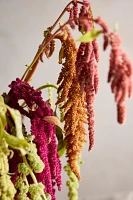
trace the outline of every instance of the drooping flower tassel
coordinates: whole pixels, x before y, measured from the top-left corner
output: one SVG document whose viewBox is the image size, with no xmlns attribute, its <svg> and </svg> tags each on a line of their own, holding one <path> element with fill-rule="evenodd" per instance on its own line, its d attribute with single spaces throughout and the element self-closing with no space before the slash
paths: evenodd
<svg viewBox="0 0 133 200">
<path fill-rule="evenodd" d="M 79 180 L 81 179 L 80 174 L 79 168 L 78 167 L 77 160 L 81 152 L 83 145 L 84 142 L 88 142 L 86 140 L 86 131 L 84 125 L 84 123 L 87 123 L 87 119 L 86 116 L 87 112 L 86 111 L 85 98 L 85 94 L 80 95 L 80 87 L 78 83 L 75 78 L 74 80 L 73 78 L 73 82 L 68 94 L 68 99 L 65 105 L 63 106 L 65 114 L 64 118 L 65 122 L 65 124 L 64 128 L 65 132 L 66 149 L 66 155 L 68 158 L 68 162 L 71 168 L 71 169 L 75 174 Z"/>
<path fill-rule="evenodd" d="M 62 40 L 62 46 L 61 48 L 63 52 L 62 58 L 66 59 L 64 60 L 66 61 L 62 64 L 63 66 L 58 78 L 57 84 L 60 84 L 58 89 L 58 93 L 61 92 L 61 95 L 58 100 L 56 104 L 60 104 L 59 103 L 64 101 L 67 98 L 69 90 L 71 86 L 75 71 L 75 66 L 76 56 L 77 50 L 76 45 L 73 38 L 72 37 L 68 37 L 64 40 Z"/>
<path fill-rule="evenodd" d="M 91 150 L 94 145 L 94 101 L 95 95 L 98 91 L 98 86 L 99 82 L 98 73 L 96 62 L 96 57 L 98 61 L 98 52 L 97 48 L 93 46 L 92 42 L 88 43 L 81 43 L 77 54 L 76 69 L 77 77 L 80 84 L 80 87 L 81 93 L 85 92 L 86 94 L 86 102 L 87 104 L 88 116 L 89 142 L 90 142 L 89 146 L 89 150 Z"/>
<path fill-rule="evenodd" d="M 108 75 L 108 82 L 112 83 L 111 84 L 111 88 L 112 94 L 113 92 L 115 96 L 115 100 L 117 104 L 117 119 L 120 124 L 124 123 L 126 115 L 126 111 L 125 102 L 127 97 L 129 97 L 129 99 L 132 95 L 132 90 L 133 84 L 132 80 L 133 76 L 133 70 L 132 65 L 128 57 L 123 51 L 121 47 L 121 42 L 119 36 L 115 33 L 110 33 L 108 36 L 111 47 L 110 60 L 110 67 Z"/>
<path fill-rule="evenodd" d="M 65 133 L 66 149 L 66 155 L 68 158 L 68 162 L 73 172 L 74 172 L 78 179 L 81 179 L 79 170 L 78 169 L 77 164 L 77 160 L 79 156 L 82 149 L 83 143 L 86 142 L 86 132 L 84 127 L 84 123 L 87 123 L 86 114 L 85 99 L 85 95 L 80 93 L 80 86 L 78 80 L 77 82 L 76 74 L 76 70 L 75 66 L 77 51 L 76 45 L 72 37 L 68 37 L 64 40 L 62 40 L 62 43 L 61 52 L 63 48 L 63 54 L 62 52 L 58 55 L 62 58 L 65 58 L 65 63 L 64 61 L 63 66 L 59 76 L 58 81 L 57 83 L 60 84 L 58 89 L 58 93 L 61 93 L 61 97 L 59 97 L 56 104 L 58 104 L 66 99 L 66 103 L 62 107 L 64 110 L 65 115 L 64 116 L 64 123 L 65 121 L 64 129 Z M 60 58 L 60 63 L 62 63 Z"/>
<path fill-rule="evenodd" d="M 36 144 L 38 150 L 38 154 L 44 163 L 45 167 L 43 171 L 41 173 L 37 173 L 36 177 L 38 181 L 44 183 L 45 187 L 45 192 L 47 192 L 52 196 L 52 200 L 55 200 L 55 184 L 57 184 L 60 191 L 61 187 L 61 166 L 58 155 L 57 150 L 56 138 L 54 125 L 44 120 L 45 115 L 46 116 L 52 116 L 54 115 L 52 110 L 46 102 L 42 99 L 40 91 L 37 91 L 27 83 L 24 82 L 17 78 L 15 82 L 14 80 L 10 85 L 11 90 L 10 90 L 8 94 L 9 100 L 8 104 L 12 107 L 17 109 L 21 112 L 20 113 L 30 118 L 31 122 L 31 132 L 35 137 L 34 141 Z M 24 100 L 28 109 L 29 110 L 26 110 L 18 104 L 20 99 Z M 52 149 L 51 147 L 52 144 Z M 51 156 L 48 155 L 50 154 Z"/>
</svg>

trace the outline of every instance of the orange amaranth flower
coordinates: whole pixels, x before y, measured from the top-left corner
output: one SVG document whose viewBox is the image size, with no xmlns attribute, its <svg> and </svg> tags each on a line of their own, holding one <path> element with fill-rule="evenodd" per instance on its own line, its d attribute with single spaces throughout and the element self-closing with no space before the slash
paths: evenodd
<svg viewBox="0 0 133 200">
<path fill-rule="evenodd" d="M 84 102 L 85 96 L 83 93 L 81 96 L 80 92 L 80 88 L 79 84 L 76 79 L 77 78 L 74 78 L 70 89 L 68 95 L 68 99 L 66 103 L 63 107 L 65 112 L 64 121 L 65 119 L 65 124 L 64 128 L 65 132 L 66 148 L 67 150 L 66 155 L 68 158 L 68 163 L 69 163 L 72 170 L 80 181 L 81 178 L 79 169 L 77 165 L 77 161 L 82 149 L 84 141 L 85 143 L 86 141 L 86 131 L 84 125 L 84 123 L 87 123 L 87 119 L 86 116 L 87 112 L 86 111 L 86 107 Z"/>
<path fill-rule="evenodd" d="M 76 45 L 74 39 L 72 37 L 68 37 L 62 40 L 61 39 L 62 45 L 62 58 L 66 59 L 64 60 L 66 61 L 62 64 L 63 66 L 58 79 L 57 84 L 60 84 L 58 89 L 58 93 L 61 92 L 61 95 L 57 102 L 57 104 L 64 101 L 67 98 L 69 90 L 71 86 L 74 75 L 75 69 L 75 63 L 76 59 L 77 51 Z"/>
<path fill-rule="evenodd" d="M 62 108 L 64 109 L 65 114 L 64 119 L 65 123 L 64 127 L 65 133 L 66 147 L 67 151 L 66 155 L 68 158 L 68 162 L 73 172 L 74 172 L 78 179 L 81 179 L 79 169 L 77 165 L 77 161 L 82 149 L 83 143 L 86 142 L 86 132 L 84 127 L 84 123 L 87 123 L 86 114 L 86 108 L 84 103 L 85 97 L 84 92 L 82 95 L 80 92 L 80 86 L 78 81 L 76 78 L 76 70 L 75 65 L 77 53 L 77 50 L 76 45 L 73 38 L 71 37 L 63 37 L 65 38 L 61 39 L 62 45 L 59 56 L 59 63 L 62 63 L 62 58 L 65 58 L 65 63 L 64 61 L 63 66 L 57 82 L 58 84 L 61 83 L 58 89 L 58 93 L 61 93 L 60 98 L 58 99 L 56 104 L 58 104 L 63 101 L 66 100 L 66 102 Z"/>
</svg>

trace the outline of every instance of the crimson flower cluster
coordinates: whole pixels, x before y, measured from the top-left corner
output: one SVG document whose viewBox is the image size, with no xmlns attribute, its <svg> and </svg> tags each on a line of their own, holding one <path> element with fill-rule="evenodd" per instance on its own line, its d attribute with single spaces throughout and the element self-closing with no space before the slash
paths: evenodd
<svg viewBox="0 0 133 200">
<path fill-rule="evenodd" d="M 31 124 L 31 134 L 35 136 L 34 141 L 37 147 L 38 153 L 38 154 L 44 163 L 45 167 L 43 171 L 41 173 L 37 173 L 36 176 L 38 182 L 42 182 L 45 186 L 45 193 L 49 193 L 52 197 L 52 200 L 55 200 L 55 185 L 57 184 L 59 190 L 61 190 L 62 185 L 61 182 L 61 165 L 57 151 L 55 128 L 52 124 L 48 122 L 43 119 L 45 116 L 53 116 L 54 114 L 48 103 L 43 100 L 41 96 L 41 91 L 37 91 L 27 83 L 22 81 L 21 80 L 17 78 L 15 82 L 14 80 L 9 86 L 11 89 L 8 94 L 9 100 L 8 104 L 13 108 L 18 109 L 22 115 L 26 116 L 30 118 Z M 11 161 L 12 165 L 12 170 L 17 169 L 17 166 L 13 166 L 18 164 L 20 162 L 19 161 L 15 155 Z M 19 100 L 24 100 L 28 109 L 28 110 L 24 109 L 23 107 L 19 105 Z M 17 170 L 14 170 L 15 173 L 12 178 L 15 182 L 14 176 L 15 178 L 17 174 Z"/>
</svg>

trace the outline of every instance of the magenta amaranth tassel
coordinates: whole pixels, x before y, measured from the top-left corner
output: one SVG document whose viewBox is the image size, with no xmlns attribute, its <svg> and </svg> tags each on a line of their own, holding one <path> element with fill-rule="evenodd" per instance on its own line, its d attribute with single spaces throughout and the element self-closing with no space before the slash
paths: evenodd
<svg viewBox="0 0 133 200">
<path fill-rule="evenodd" d="M 8 95 L 9 97 L 9 105 L 14 108 L 19 110 L 21 114 L 22 114 L 30 118 L 31 122 L 31 132 L 35 137 L 34 141 L 35 141 L 38 150 L 38 154 L 41 158 L 44 163 L 45 167 L 43 171 L 44 172 L 38 173 L 36 174 L 37 180 L 45 185 L 45 192 L 49 192 L 52 197 L 52 200 L 55 200 L 55 188 L 54 190 L 55 184 L 57 184 L 60 191 L 61 187 L 61 166 L 59 158 L 57 151 L 56 137 L 55 132 L 55 126 L 48 122 L 43 119 L 46 116 L 53 116 L 54 114 L 52 110 L 46 102 L 42 99 L 41 95 L 41 91 L 37 91 L 27 83 L 22 81 L 21 80 L 17 78 L 15 82 L 14 80 L 10 85 L 11 90 L 10 90 Z M 23 99 L 30 111 L 24 110 L 24 108 L 20 106 L 18 102 L 21 99 Z M 32 109 L 35 104 L 36 109 Z"/>
</svg>

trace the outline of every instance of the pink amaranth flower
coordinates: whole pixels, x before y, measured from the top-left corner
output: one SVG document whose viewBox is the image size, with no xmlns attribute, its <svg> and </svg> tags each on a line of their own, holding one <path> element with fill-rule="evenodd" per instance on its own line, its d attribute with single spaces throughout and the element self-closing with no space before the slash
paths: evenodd
<svg viewBox="0 0 133 200">
<path fill-rule="evenodd" d="M 37 118 L 33 118 L 32 120 L 31 118 L 31 132 L 35 137 L 35 141 L 38 151 L 38 153 L 43 162 L 44 162 L 45 166 L 44 170 L 40 173 L 36 173 L 36 177 L 38 181 L 38 182 L 42 182 L 45 186 L 45 192 L 51 194 L 53 200 L 55 199 L 55 194 L 53 194 L 52 178 L 51 177 L 50 166 L 48 160 L 48 138 L 44 131 L 44 125 L 41 119 Z"/>
<path fill-rule="evenodd" d="M 78 25 L 78 20 L 75 19 L 77 19 L 79 14 L 78 11 L 78 5 L 77 0 L 75 3 L 73 0 L 73 15 L 75 24 Z"/>
<path fill-rule="evenodd" d="M 56 183 L 60 191 L 61 187 L 61 166 L 58 155 L 57 150 L 56 138 L 55 129 L 54 125 L 48 122 L 43 119 L 45 116 L 53 116 L 54 114 L 52 110 L 46 102 L 42 99 L 41 95 L 41 91 L 37 91 L 27 83 L 22 81 L 21 80 L 17 78 L 15 82 L 14 80 L 9 86 L 11 89 L 8 94 L 9 98 L 9 102 L 8 104 L 12 107 L 19 110 L 21 114 L 27 116 L 31 121 L 31 132 L 35 137 L 34 141 L 36 144 L 38 150 L 38 154 L 41 158 L 44 163 L 45 167 L 43 171 L 41 173 L 37 173 L 36 175 L 38 182 L 42 182 L 45 186 L 45 192 L 49 192 L 52 197 L 52 200 L 55 200 L 55 191 L 54 187 Z M 20 100 L 24 100 L 26 104 L 29 109 L 27 110 L 20 106 L 18 102 Z M 35 107 L 34 109 L 32 108 Z"/>
<path fill-rule="evenodd" d="M 99 62 L 99 48 L 97 40 L 95 39 L 96 40 L 92 41 L 93 48 L 96 61 Z"/>
<path fill-rule="evenodd" d="M 74 11 L 72 7 L 69 12 L 69 20 L 70 20 L 69 24 L 72 29 L 76 28 L 75 27 L 75 23 L 73 19 L 74 19 Z"/>
<path fill-rule="evenodd" d="M 104 34 L 110 33 L 109 32 L 109 31 L 108 27 L 102 19 L 103 18 L 99 17 L 93 21 L 95 21 L 95 23 L 96 23 L 102 27 L 102 30 Z"/>
<path fill-rule="evenodd" d="M 131 98 L 133 85 L 132 79 L 133 77 L 133 68 L 131 63 L 127 55 L 123 51 L 121 47 L 121 42 L 120 38 L 117 34 L 113 32 L 110 33 L 108 28 L 107 26 L 101 18 L 100 17 L 95 20 L 94 21 L 102 27 L 102 30 L 104 38 L 103 48 L 105 51 L 109 44 L 111 46 L 110 61 L 110 67 L 108 75 L 108 82 L 112 83 L 111 84 L 111 88 L 112 94 L 113 92 L 115 96 L 115 100 L 117 104 L 117 119 L 120 124 L 124 123 L 126 114 L 126 110 L 125 101 L 127 97 Z"/>
<path fill-rule="evenodd" d="M 65 9 L 69 12 L 69 24 L 72 29 L 74 29 L 77 24 L 78 26 L 78 20 L 77 19 L 79 14 L 78 11 L 78 3 L 75 1 L 73 1 L 73 4 L 71 8 L 70 7 L 70 6 Z"/>
<path fill-rule="evenodd" d="M 88 122 L 89 128 L 88 126 L 89 132 L 89 142 L 90 142 L 89 146 L 89 150 L 91 150 L 94 145 L 94 101 L 95 95 L 98 91 L 98 86 L 99 82 L 98 73 L 96 62 L 100 61 L 99 60 L 99 52 L 98 45 L 96 40 L 93 41 L 88 43 L 81 43 L 77 54 L 76 67 L 76 72 L 78 80 L 80 84 L 80 87 L 81 93 L 84 92 L 86 93 L 86 99 L 88 114 Z M 85 32 L 91 31 L 94 27 L 93 22 L 93 18 L 91 10 L 90 4 L 87 0 L 83 0 L 83 5 L 80 10 L 79 17 L 79 30 Z"/>
<path fill-rule="evenodd" d="M 88 114 L 88 122 L 89 128 L 88 126 L 89 132 L 89 139 L 90 143 L 89 146 L 89 150 L 91 150 L 94 145 L 94 103 L 95 93 L 99 92 L 98 91 L 98 86 L 99 82 L 98 73 L 96 62 L 96 57 L 98 61 L 98 49 L 95 45 L 95 43 L 90 42 L 88 43 L 81 43 L 77 54 L 76 67 L 76 72 L 78 80 L 80 84 L 80 87 L 81 93 L 85 92 L 86 94 L 86 99 Z M 94 49 L 95 46 L 95 51 Z"/>
<path fill-rule="evenodd" d="M 110 33 L 108 36 L 111 47 L 110 60 L 110 67 L 108 75 L 108 82 L 112 83 L 111 84 L 111 89 L 115 96 L 115 100 L 117 104 L 117 113 L 118 117 L 117 117 L 119 124 L 124 123 L 125 119 L 126 111 L 125 104 L 126 96 L 131 97 L 132 93 L 132 82 L 133 72 L 132 65 L 128 57 L 123 51 L 121 47 L 121 42 L 119 36 L 115 33 Z"/>
<path fill-rule="evenodd" d="M 93 29 L 93 22 L 92 20 L 93 18 L 91 10 L 90 3 L 89 4 L 88 0 L 84 0 L 83 3 L 83 4 L 80 10 L 79 17 L 79 25 L 78 27 L 79 31 L 87 32 Z"/>
</svg>

